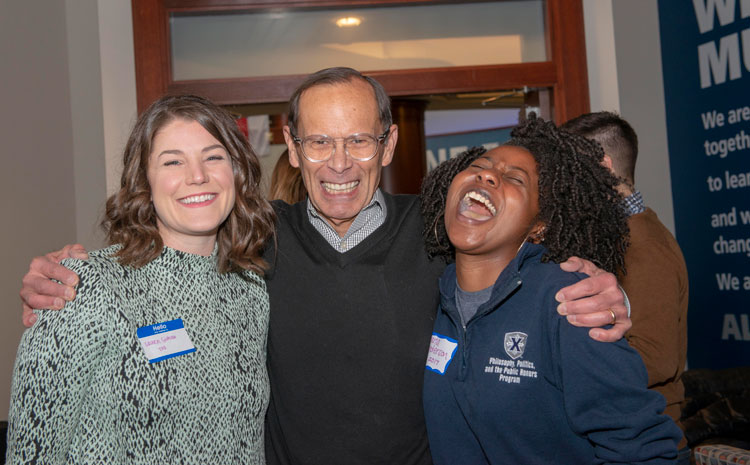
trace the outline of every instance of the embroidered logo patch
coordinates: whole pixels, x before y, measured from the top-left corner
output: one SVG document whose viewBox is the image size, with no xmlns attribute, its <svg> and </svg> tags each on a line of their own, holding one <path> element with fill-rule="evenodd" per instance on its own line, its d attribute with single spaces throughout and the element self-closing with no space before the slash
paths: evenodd
<svg viewBox="0 0 750 465">
<path fill-rule="evenodd" d="M 517 359 L 523 355 L 526 346 L 527 334 L 520 332 L 510 332 L 505 334 L 504 339 L 504 347 L 505 351 L 513 360 Z"/>
<path fill-rule="evenodd" d="M 451 338 L 435 333 L 433 332 L 426 364 L 426 368 L 439 374 L 444 375 L 445 371 L 452 360 L 458 345 L 457 341 Z"/>
</svg>

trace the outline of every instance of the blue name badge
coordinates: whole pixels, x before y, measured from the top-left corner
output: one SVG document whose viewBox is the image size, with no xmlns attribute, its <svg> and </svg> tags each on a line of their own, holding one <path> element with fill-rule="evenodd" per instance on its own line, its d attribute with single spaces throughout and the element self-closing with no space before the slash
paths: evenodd
<svg viewBox="0 0 750 465">
<path fill-rule="evenodd" d="M 184 327 L 182 319 L 177 319 L 153 325 L 144 326 L 137 329 L 137 336 L 147 358 L 150 363 L 154 363 L 196 351 Z"/>
</svg>

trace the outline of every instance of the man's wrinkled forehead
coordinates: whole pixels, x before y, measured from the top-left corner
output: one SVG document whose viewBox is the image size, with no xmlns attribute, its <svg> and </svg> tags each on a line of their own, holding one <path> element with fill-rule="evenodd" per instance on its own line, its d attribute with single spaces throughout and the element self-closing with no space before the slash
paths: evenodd
<svg viewBox="0 0 750 465">
<path fill-rule="evenodd" d="M 353 78 L 346 82 L 326 83 L 319 83 L 304 90 L 300 95 L 298 112 L 300 121 L 306 113 L 310 104 L 308 96 L 312 93 L 325 89 L 330 100 L 335 100 L 353 92 L 359 94 L 357 98 L 359 104 L 357 105 L 356 110 L 352 109 L 352 112 L 359 111 L 363 108 L 372 108 L 372 118 L 378 119 L 379 117 L 376 95 L 373 89 L 366 81 L 357 78 Z"/>
</svg>

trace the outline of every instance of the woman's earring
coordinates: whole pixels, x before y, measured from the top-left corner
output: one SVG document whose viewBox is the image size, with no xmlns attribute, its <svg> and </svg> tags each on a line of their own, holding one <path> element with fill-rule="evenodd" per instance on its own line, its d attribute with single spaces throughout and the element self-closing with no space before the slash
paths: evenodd
<svg viewBox="0 0 750 465">
<path fill-rule="evenodd" d="M 438 219 L 439 221 L 440 216 L 437 216 L 434 221 L 433 224 L 433 229 L 436 242 L 436 243 L 439 247 L 440 243 L 440 242 L 437 231 Z"/>
<path fill-rule="evenodd" d="M 433 228 L 433 230 L 436 242 L 437 247 L 441 249 L 447 249 L 447 247 L 444 247 L 441 243 L 437 230 L 440 219 L 445 215 L 442 213 L 436 217 L 434 221 Z"/>
<path fill-rule="evenodd" d="M 544 236 L 546 231 L 546 227 L 543 227 L 536 233 L 531 237 L 533 243 L 540 244 L 544 241 Z"/>
</svg>

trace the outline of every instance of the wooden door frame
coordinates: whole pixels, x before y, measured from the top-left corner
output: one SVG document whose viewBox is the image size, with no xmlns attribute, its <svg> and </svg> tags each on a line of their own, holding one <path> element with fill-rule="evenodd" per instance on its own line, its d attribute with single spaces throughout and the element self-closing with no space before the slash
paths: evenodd
<svg viewBox="0 0 750 465">
<path fill-rule="evenodd" d="M 221 105 L 286 102 L 306 75 L 265 76 L 261 77 L 174 81 L 170 65 L 169 16 L 173 13 L 195 13 L 239 11 L 260 11 L 272 8 L 323 8 L 388 5 L 392 6 L 449 3 L 445 1 L 417 0 L 275 0 L 132 0 L 133 28 L 138 112 L 142 111 L 153 101 L 165 94 L 190 93 L 204 96 Z M 546 0 L 546 14 L 545 21 L 548 61 L 514 64 L 374 71 L 363 72 L 378 80 L 392 97 L 441 93 L 471 92 L 528 87 L 547 87 L 552 89 L 555 121 L 561 122 L 589 111 L 589 98 L 586 61 L 582 0 Z"/>
</svg>

